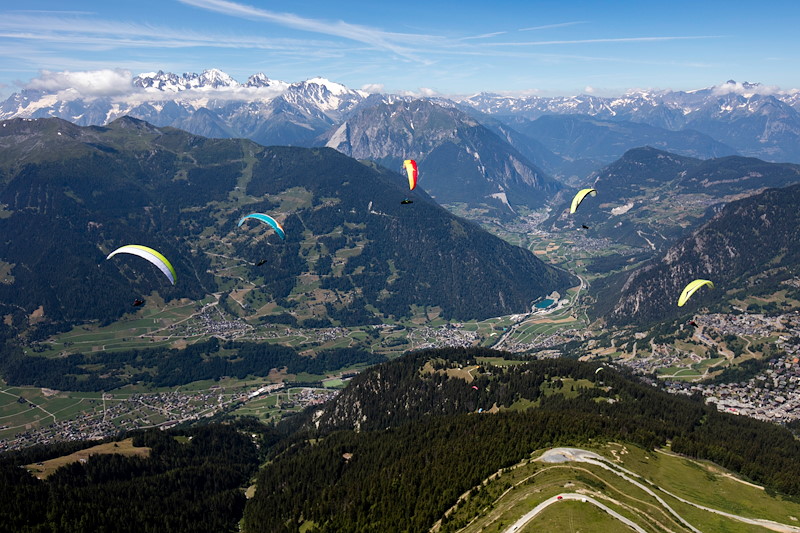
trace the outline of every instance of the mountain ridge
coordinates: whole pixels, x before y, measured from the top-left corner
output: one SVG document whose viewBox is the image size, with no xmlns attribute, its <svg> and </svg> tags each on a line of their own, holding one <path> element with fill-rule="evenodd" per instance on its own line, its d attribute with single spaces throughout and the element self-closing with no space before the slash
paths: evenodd
<svg viewBox="0 0 800 533">
<path fill-rule="evenodd" d="M 327 146 L 358 159 L 371 159 L 392 168 L 399 168 L 404 159 L 416 159 L 420 166 L 421 179 L 427 190 L 442 203 L 461 202 L 472 204 L 501 195 L 505 204 L 543 205 L 550 196 L 561 189 L 561 185 L 543 172 L 489 129 L 456 108 L 440 106 L 432 102 L 421 100 L 408 101 L 400 100 L 390 103 L 382 103 L 357 111 L 323 137 Z"/>
<path fill-rule="evenodd" d="M 615 280 L 609 281 L 603 295 L 597 295 L 601 302 L 595 310 L 595 316 L 603 315 L 610 324 L 644 324 L 686 315 L 705 307 L 717 309 L 730 305 L 730 300 L 759 285 L 762 291 L 779 286 L 781 282 L 791 279 L 800 272 L 800 258 L 796 251 L 798 243 L 797 225 L 800 221 L 795 208 L 800 200 L 800 183 L 780 189 L 769 189 L 763 192 L 728 204 L 702 226 L 667 249 L 655 259 L 631 272 L 617 275 Z M 694 295 L 684 309 L 676 307 L 677 297 L 687 283 L 697 278 L 711 280 L 716 286 L 715 290 L 701 291 Z"/>
<path fill-rule="evenodd" d="M 476 313 L 484 317 L 527 311 L 533 300 L 576 283 L 568 273 L 548 267 L 531 253 L 483 232 L 476 224 L 455 217 L 432 201 L 422 189 L 415 191 L 415 204 L 400 205 L 408 190 L 404 178 L 379 166 L 360 163 L 330 148 L 263 147 L 246 140 L 207 139 L 171 128 L 160 128 L 126 116 L 106 126 L 79 127 L 60 119 L 16 119 L 0 122 L 0 198 L 5 214 L 0 220 L 4 235 L 27 235 L 27 241 L 12 239 L 0 244 L 0 261 L 9 268 L 11 281 L 0 284 L 5 304 L 16 304 L 30 314 L 46 301 L 44 316 L 70 320 L 115 318 L 128 310 L 129 302 L 155 289 L 168 298 L 189 297 L 197 300 L 218 290 L 211 265 L 211 257 L 235 256 L 247 277 L 256 282 L 247 294 L 250 305 L 261 307 L 271 301 L 294 307 L 287 297 L 304 301 L 303 312 L 308 318 L 325 316 L 348 323 L 374 323 L 385 315 L 408 316 L 412 306 L 439 306 L 442 315 L 461 319 Z M 179 284 L 172 286 L 122 262 L 103 260 L 108 251 L 128 242 L 152 246 L 168 256 L 178 271 Z M 263 243 L 256 233 L 236 228 L 235 220 L 251 211 L 267 211 L 280 216 L 287 234 L 285 243 L 268 233 Z M 70 282 L 87 277 L 104 296 L 101 302 L 80 297 L 83 284 Z M 299 289 L 299 277 L 316 276 L 312 289 Z M 270 268 L 257 268 L 259 261 L 269 262 Z"/>
</svg>

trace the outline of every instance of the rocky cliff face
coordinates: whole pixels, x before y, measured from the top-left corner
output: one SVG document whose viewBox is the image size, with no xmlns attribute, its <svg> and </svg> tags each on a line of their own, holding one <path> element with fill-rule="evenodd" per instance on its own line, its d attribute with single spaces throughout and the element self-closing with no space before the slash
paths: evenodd
<svg viewBox="0 0 800 533">
<path fill-rule="evenodd" d="M 562 187 L 497 135 L 463 112 L 453 107 L 444 107 L 425 100 L 408 101 L 401 99 L 360 110 L 325 136 L 326 145 L 358 159 L 372 159 L 390 168 L 399 168 L 403 159 L 416 159 L 420 169 L 420 186 L 442 202 L 463 202 L 474 203 L 493 199 L 509 204 L 541 205 Z"/>
</svg>

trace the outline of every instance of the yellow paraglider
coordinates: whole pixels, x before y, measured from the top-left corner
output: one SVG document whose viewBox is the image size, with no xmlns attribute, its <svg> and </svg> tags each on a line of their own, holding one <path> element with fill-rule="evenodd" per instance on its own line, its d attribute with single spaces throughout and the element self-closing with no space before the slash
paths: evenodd
<svg viewBox="0 0 800 533">
<path fill-rule="evenodd" d="M 575 196 L 572 201 L 570 209 L 570 213 L 575 213 L 577 208 L 583 200 L 587 195 L 596 196 L 597 192 L 594 188 L 586 188 L 579 191 Z"/>
<path fill-rule="evenodd" d="M 712 289 L 715 287 L 712 281 L 701 279 L 697 279 L 687 284 L 683 290 L 678 300 L 678 306 L 681 307 L 685 304 L 694 293 L 704 285 L 708 285 Z"/>
</svg>

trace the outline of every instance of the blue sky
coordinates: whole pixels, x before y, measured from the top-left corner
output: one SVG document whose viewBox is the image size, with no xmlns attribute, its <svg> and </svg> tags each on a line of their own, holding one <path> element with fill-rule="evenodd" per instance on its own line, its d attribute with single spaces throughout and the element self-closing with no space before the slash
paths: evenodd
<svg viewBox="0 0 800 533">
<path fill-rule="evenodd" d="M 304 0 L 298 3 L 265 1 L 191 0 L 88 1 L 33 0 L 0 4 L 0 97 L 5 97 L 47 72 L 119 69 L 136 74 L 149 71 L 196 72 L 215 67 L 242 81 L 257 71 L 291 83 L 320 75 L 356 89 L 371 86 L 392 92 L 434 91 L 444 94 L 468 94 L 481 91 L 570 95 L 586 92 L 613 96 L 631 88 L 693 89 L 722 83 L 729 79 L 757 82 L 785 89 L 800 88 L 800 41 L 797 24 L 800 19 L 800 2 L 675 1 L 635 2 L 490 0 L 371 2 Z"/>
</svg>

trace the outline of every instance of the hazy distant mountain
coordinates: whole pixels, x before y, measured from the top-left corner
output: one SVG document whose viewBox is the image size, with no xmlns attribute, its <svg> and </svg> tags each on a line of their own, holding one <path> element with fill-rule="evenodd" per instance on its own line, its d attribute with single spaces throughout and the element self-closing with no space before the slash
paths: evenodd
<svg viewBox="0 0 800 533">
<path fill-rule="evenodd" d="M 797 92 L 780 94 L 756 84 L 729 81 L 722 85 L 694 91 L 632 91 L 620 97 L 601 97 L 590 95 L 563 97 L 544 97 L 536 96 L 516 97 L 484 93 L 457 100 L 462 105 L 470 105 L 482 112 L 500 117 L 507 116 L 534 120 L 545 115 L 586 115 L 605 120 L 636 122 L 675 131 L 690 129 L 703 133 L 730 146 L 741 154 L 754 156 L 771 161 L 789 161 L 800 162 L 800 115 Z"/>
<path fill-rule="evenodd" d="M 546 115 L 533 120 L 508 118 L 507 122 L 516 129 L 526 135 L 541 142 L 545 147 L 562 157 L 570 160 L 587 159 L 609 164 L 630 149 L 646 145 L 677 154 L 700 158 L 720 157 L 737 153 L 733 148 L 717 141 L 707 135 L 691 130 L 673 131 L 646 124 L 617 120 L 604 120 L 586 115 Z"/>
<path fill-rule="evenodd" d="M 30 313 L 38 309 L 53 320 L 112 320 L 128 310 L 132 299 L 157 290 L 163 297 L 199 299 L 217 289 L 207 253 L 223 251 L 255 282 L 253 301 L 279 301 L 289 308 L 297 307 L 290 294 L 302 273 L 318 277 L 319 285 L 293 312 L 302 317 L 324 316 L 342 323 L 372 323 L 385 315 L 407 316 L 412 305 L 438 307 L 443 317 L 481 318 L 525 311 L 534 299 L 574 284 L 573 276 L 545 265 L 528 251 L 514 246 L 443 210 L 420 189 L 412 205 L 399 204 L 408 191 L 404 177 L 375 165 L 362 164 L 331 149 L 265 148 L 247 140 L 207 139 L 170 128 L 159 128 L 126 116 L 104 127 L 80 127 L 59 119 L 0 121 L 0 233 L 10 237 L 0 243 L 0 302 Z M 175 287 L 149 265 L 105 260 L 105 255 L 117 246 L 133 243 L 152 246 L 168 256 L 179 274 Z M 288 235 L 285 242 L 270 234 L 259 238 L 234 224 L 245 213 L 265 210 L 281 219 Z M 263 259 L 270 267 L 254 266 Z"/>
<path fill-rule="evenodd" d="M 391 168 L 400 168 L 403 159 L 416 159 L 420 170 L 420 184 L 440 202 L 464 202 L 472 204 L 489 201 L 536 206 L 542 205 L 562 186 L 530 162 L 507 142 L 474 119 L 454 107 L 444 107 L 429 101 L 401 99 L 390 103 L 383 103 L 359 110 L 325 135 L 326 145 L 358 159 L 371 159 Z"/>
</svg>

